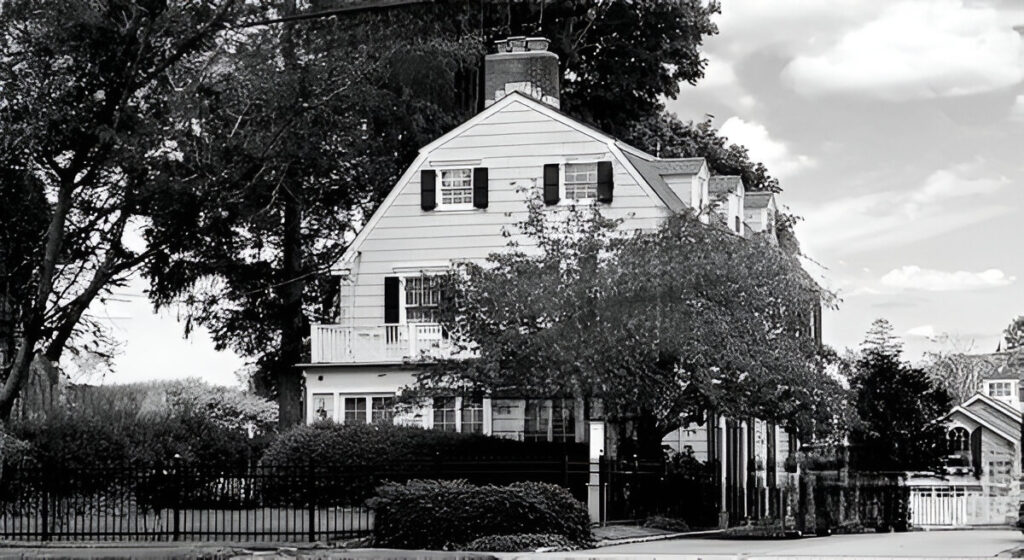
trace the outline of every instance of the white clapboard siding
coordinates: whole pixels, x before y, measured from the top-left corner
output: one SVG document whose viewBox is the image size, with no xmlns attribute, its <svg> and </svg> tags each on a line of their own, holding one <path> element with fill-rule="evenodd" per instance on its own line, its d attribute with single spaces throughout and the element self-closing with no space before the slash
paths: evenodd
<svg viewBox="0 0 1024 560">
<path fill-rule="evenodd" d="M 342 314 L 348 324 L 357 327 L 370 327 L 383 323 L 384 277 L 395 274 L 395 269 L 422 263 L 450 262 L 455 259 L 483 260 L 490 253 L 506 250 L 509 240 L 502 235 L 503 228 L 515 232 L 515 225 L 527 217 L 526 197 L 541 188 L 544 164 L 602 160 L 613 162 L 615 188 L 613 202 L 601 205 L 601 212 L 608 217 L 624 219 L 624 230 L 654 229 L 670 212 L 662 201 L 636 182 L 630 172 L 615 157 L 609 145 L 586 128 L 569 126 L 521 102 L 513 102 L 436 146 L 422 158 L 422 167 L 414 169 L 389 206 L 384 207 L 373 229 L 367 232 L 356 257 L 350 265 L 351 274 L 341 299 Z M 455 211 L 423 211 L 420 207 L 420 169 L 443 167 L 453 162 L 473 162 L 466 167 L 487 167 L 489 176 L 489 208 Z M 564 207 L 560 205 L 547 209 L 554 212 Z M 524 246 L 533 244 L 524 238 Z"/>
</svg>

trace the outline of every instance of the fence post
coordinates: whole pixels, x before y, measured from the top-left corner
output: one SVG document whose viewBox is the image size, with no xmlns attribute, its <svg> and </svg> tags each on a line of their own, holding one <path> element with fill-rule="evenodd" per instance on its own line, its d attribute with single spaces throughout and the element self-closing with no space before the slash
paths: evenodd
<svg viewBox="0 0 1024 560">
<path fill-rule="evenodd" d="M 172 507 L 173 512 L 172 533 L 172 539 L 176 541 L 180 540 L 181 533 L 180 520 L 182 487 L 181 458 L 179 454 L 175 454 L 172 460 L 173 469 L 172 472 L 172 484 L 171 493 L 173 502 Z"/>
<path fill-rule="evenodd" d="M 42 492 L 41 496 L 42 500 L 41 509 L 41 521 L 42 525 L 41 532 L 41 541 L 50 541 L 50 532 L 49 528 L 50 524 L 49 518 L 50 511 L 49 513 L 50 492 L 48 486 L 51 480 L 56 480 L 56 478 L 49 476 L 44 476 L 42 487 Z"/>
<path fill-rule="evenodd" d="M 317 483 L 312 465 L 308 463 L 306 480 L 307 490 L 313 490 L 308 492 L 308 538 L 310 543 L 316 542 L 316 513 L 315 496 L 318 488 L 316 484 Z M 308 487 L 312 484 L 313 488 Z"/>
</svg>

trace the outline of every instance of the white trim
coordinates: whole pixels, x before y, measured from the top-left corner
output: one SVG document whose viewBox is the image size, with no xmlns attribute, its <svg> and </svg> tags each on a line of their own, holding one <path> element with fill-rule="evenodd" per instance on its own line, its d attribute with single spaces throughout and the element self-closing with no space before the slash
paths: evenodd
<svg viewBox="0 0 1024 560">
<path fill-rule="evenodd" d="M 1019 442 L 1019 439 L 1007 434 L 1000 429 L 994 426 L 988 421 L 967 409 L 959 405 L 949 414 L 951 415 L 956 412 L 959 412 L 983 426 L 1012 443 L 1016 446 Z"/>
<path fill-rule="evenodd" d="M 1017 422 L 1022 422 L 1023 418 L 1021 412 L 1015 409 L 1009 404 L 980 392 L 978 392 L 963 403 L 960 406 L 966 407 L 978 400 L 982 400 L 996 408 Z"/>
<path fill-rule="evenodd" d="M 440 274 L 448 271 L 451 267 L 451 262 L 447 261 L 423 261 L 421 262 L 399 263 L 393 265 L 392 270 L 397 275 L 413 275 L 419 273 L 432 274 Z"/>
<path fill-rule="evenodd" d="M 435 199 L 436 205 L 433 211 L 448 212 L 460 212 L 478 210 L 484 210 L 475 208 L 475 186 L 474 181 L 475 177 L 473 166 L 459 165 L 447 165 L 433 168 L 437 173 L 435 188 Z M 450 204 L 443 203 L 444 176 L 442 175 L 447 171 L 464 171 L 469 171 L 469 180 L 470 202 L 466 203 Z"/>
</svg>

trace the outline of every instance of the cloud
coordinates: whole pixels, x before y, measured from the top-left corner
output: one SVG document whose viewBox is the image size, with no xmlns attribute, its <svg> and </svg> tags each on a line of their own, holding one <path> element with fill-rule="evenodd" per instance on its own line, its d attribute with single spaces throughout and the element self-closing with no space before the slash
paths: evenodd
<svg viewBox="0 0 1024 560">
<path fill-rule="evenodd" d="M 1010 113 L 1010 120 L 1016 122 L 1024 122 L 1024 94 L 1020 95 L 1017 95 L 1011 108 Z"/>
<path fill-rule="evenodd" d="M 999 269 L 990 269 L 979 272 L 957 271 L 953 272 L 922 268 L 914 265 L 908 265 L 888 271 L 879 281 L 886 286 L 909 290 L 917 290 L 943 292 L 952 291 L 966 291 L 995 288 L 1010 285 L 1017 279 L 1013 276 L 1009 275 Z"/>
<path fill-rule="evenodd" d="M 731 142 L 746 147 L 752 160 L 764 163 L 771 173 L 780 177 L 790 176 L 804 169 L 814 165 L 814 161 L 806 155 L 792 154 L 786 144 L 771 137 L 766 128 L 757 122 L 749 121 L 734 116 L 728 119 L 719 129 L 719 133 Z"/>
<path fill-rule="evenodd" d="M 836 198 L 819 206 L 799 209 L 806 220 L 797 227 L 802 242 L 816 254 L 827 252 L 856 253 L 872 249 L 889 248 L 923 240 L 977 223 L 1013 211 L 1010 207 L 993 195 L 1001 192 L 1010 182 L 1006 177 L 977 176 L 987 169 L 982 161 L 933 171 L 918 187 L 905 191 L 884 191 Z"/>
<path fill-rule="evenodd" d="M 1009 21 L 995 8 L 957 0 L 914 0 L 894 3 L 877 17 L 862 25 L 846 32 L 820 53 L 795 56 L 782 72 L 782 79 L 799 94 L 810 97 L 839 93 L 848 93 L 894 101 L 936 98 L 981 93 L 1013 85 L 1024 79 L 1024 40 Z"/>
<path fill-rule="evenodd" d="M 911 328 L 904 333 L 908 336 L 921 337 L 930 339 L 935 338 L 937 334 L 933 326 L 929 324 Z"/>
</svg>

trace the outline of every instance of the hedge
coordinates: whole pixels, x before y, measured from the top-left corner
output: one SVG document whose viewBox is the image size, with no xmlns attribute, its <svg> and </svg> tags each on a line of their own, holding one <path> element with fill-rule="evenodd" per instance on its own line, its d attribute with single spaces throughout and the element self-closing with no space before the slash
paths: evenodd
<svg viewBox="0 0 1024 560">
<path fill-rule="evenodd" d="M 328 421 L 295 428 L 281 435 L 265 452 L 260 462 L 266 472 L 297 473 L 311 473 L 310 483 L 299 488 L 268 478 L 263 488 L 264 496 L 272 501 L 303 505 L 314 499 L 319 504 L 343 505 L 358 504 L 372 496 L 375 488 L 384 480 L 401 481 L 417 478 L 436 478 L 444 475 L 437 469 L 443 461 L 478 460 L 486 458 L 498 464 L 502 459 L 519 461 L 534 458 L 560 461 L 564 455 L 580 452 L 582 446 L 542 442 L 525 442 L 477 434 L 465 434 L 386 424 L 343 425 Z M 482 471 L 488 482 L 495 482 L 493 471 L 503 469 L 497 468 Z"/>
<path fill-rule="evenodd" d="M 463 481 L 416 480 L 404 484 L 392 483 L 381 486 L 371 504 L 375 514 L 373 537 L 375 546 L 408 549 L 434 549 L 457 548 L 483 537 L 524 534 L 553 534 L 562 536 L 574 546 L 585 546 L 593 541 L 587 509 L 565 489 L 555 485 L 531 482 L 518 483 L 506 486 L 476 486 Z"/>
</svg>

